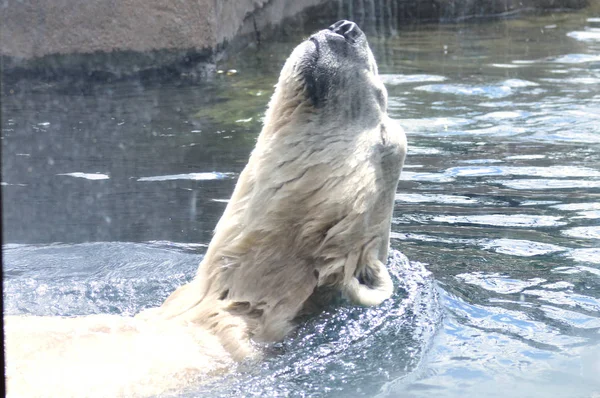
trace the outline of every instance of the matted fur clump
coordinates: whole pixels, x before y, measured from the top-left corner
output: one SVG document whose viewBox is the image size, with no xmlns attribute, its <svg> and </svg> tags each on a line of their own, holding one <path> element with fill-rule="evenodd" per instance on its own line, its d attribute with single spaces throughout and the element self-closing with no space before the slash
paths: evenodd
<svg viewBox="0 0 600 398">
<path fill-rule="evenodd" d="M 13 317 L 6 318 L 8 395 L 14 396 L 147 396 L 196 384 L 232 366 L 237 361 L 261 356 L 252 342 L 280 341 L 301 318 L 323 306 L 331 295 L 341 294 L 358 305 L 375 306 L 392 295 L 393 285 L 385 267 L 395 192 L 406 151 L 405 133 L 386 115 L 387 93 L 378 76 L 377 67 L 363 32 L 351 21 L 339 21 L 328 29 L 319 31 L 296 47 L 284 66 L 268 109 L 261 134 L 220 221 L 194 280 L 176 290 L 159 308 L 149 309 L 133 318 L 100 315 L 77 318 Z"/>
</svg>

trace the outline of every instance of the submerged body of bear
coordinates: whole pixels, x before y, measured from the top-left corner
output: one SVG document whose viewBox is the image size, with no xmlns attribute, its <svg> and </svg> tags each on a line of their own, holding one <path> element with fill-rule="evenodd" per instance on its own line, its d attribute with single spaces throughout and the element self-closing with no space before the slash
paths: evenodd
<svg viewBox="0 0 600 398">
<path fill-rule="evenodd" d="M 387 94 L 377 75 L 377 67 L 364 35 L 354 23 L 342 20 L 328 29 L 316 33 L 296 48 L 284 66 L 266 115 L 264 126 L 247 166 L 242 173 L 194 280 L 176 290 L 161 307 L 145 311 L 133 319 L 86 317 L 66 320 L 42 318 L 11 318 L 7 325 L 8 394 L 49 395 L 46 385 L 28 386 L 46 366 L 54 367 L 49 372 L 69 372 L 68 367 L 94 374 L 72 383 L 78 388 L 46 382 L 57 388 L 55 396 L 77 395 L 84 391 L 89 395 L 149 395 L 191 384 L 237 361 L 257 355 L 252 341 L 268 342 L 282 339 L 293 327 L 296 319 L 322 304 L 324 292 L 340 292 L 353 302 L 362 305 L 376 305 L 392 295 L 393 285 L 385 267 L 395 192 L 406 151 L 406 141 L 403 131 L 386 116 Z M 140 367 L 130 377 L 122 375 L 124 364 Z M 122 363 L 110 353 L 115 346 L 122 350 Z M 67 337 L 67 330 L 79 330 L 79 335 Z M 93 377 L 95 392 L 85 389 Z M 34 343 L 27 343 L 30 329 L 29 336 L 34 336 Z M 82 354 L 68 354 L 73 348 Z"/>
</svg>

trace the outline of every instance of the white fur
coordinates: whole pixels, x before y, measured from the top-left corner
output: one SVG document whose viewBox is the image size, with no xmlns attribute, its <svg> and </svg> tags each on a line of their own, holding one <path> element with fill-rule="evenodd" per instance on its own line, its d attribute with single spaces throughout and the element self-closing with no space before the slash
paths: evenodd
<svg viewBox="0 0 600 398">
<path fill-rule="evenodd" d="M 274 341 L 282 339 L 294 326 L 294 320 L 308 308 L 311 301 L 319 301 L 318 291 L 323 288 L 336 289 L 358 305 L 377 305 L 392 295 L 393 286 L 385 266 L 395 191 L 406 150 L 405 133 L 386 116 L 386 93 L 377 75 L 377 69 L 370 51 L 367 64 L 354 66 L 348 63 L 336 70 L 338 86 L 331 88 L 321 107 L 312 106 L 302 72 L 302 64 L 315 49 L 314 42 L 306 41 L 297 47 L 285 64 L 267 112 L 264 126 L 246 167 L 242 173 L 194 280 L 176 290 L 161 307 L 148 310 L 133 318 L 110 316 L 92 316 L 72 319 L 28 317 L 9 317 L 6 327 L 8 392 L 12 396 L 148 396 L 191 385 L 232 366 L 233 362 L 258 356 L 252 341 Z M 321 51 L 327 43 L 321 34 Z"/>
</svg>

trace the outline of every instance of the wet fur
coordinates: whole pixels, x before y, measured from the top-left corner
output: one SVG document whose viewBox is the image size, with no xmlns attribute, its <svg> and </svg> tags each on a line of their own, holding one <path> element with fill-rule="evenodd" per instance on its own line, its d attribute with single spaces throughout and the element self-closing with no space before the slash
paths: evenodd
<svg viewBox="0 0 600 398">
<path fill-rule="evenodd" d="M 386 91 L 377 76 L 377 68 L 366 41 L 348 44 L 326 31 L 321 31 L 297 47 L 284 66 L 267 112 L 263 130 L 220 221 L 204 258 L 193 281 L 177 289 L 160 307 L 144 311 L 135 318 L 123 321 L 129 328 L 127 333 L 137 335 L 157 324 L 169 329 L 176 325 L 194 336 L 207 334 L 221 345 L 208 358 L 209 365 L 196 365 L 217 369 L 230 365 L 228 358 L 238 361 L 259 356 L 253 342 L 279 341 L 293 328 L 298 319 L 321 307 L 325 299 L 340 293 L 358 305 L 376 305 L 391 296 L 393 287 L 385 265 L 389 243 L 390 225 L 396 188 L 406 149 L 404 133 L 386 115 Z M 193 336 L 188 340 L 193 349 L 206 346 Z M 174 366 L 169 372 L 175 375 L 184 370 Z M 206 371 L 196 369 L 196 374 L 206 375 Z M 192 358 L 188 368 L 195 369 Z M 18 360 L 15 353 L 8 361 Z"/>
<path fill-rule="evenodd" d="M 359 305 L 377 305 L 392 294 L 392 284 L 384 264 L 387 258 L 390 226 L 396 187 L 405 154 L 406 143 L 403 131 L 386 116 L 385 89 L 377 77 L 376 65 L 368 48 L 346 72 L 336 64 L 335 83 L 319 89 L 319 100 L 315 101 L 312 85 L 306 85 L 307 73 L 311 79 L 319 67 L 314 60 L 315 47 L 319 48 L 321 57 L 340 57 L 336 54 L 323 54 L 323 47 L 328 45 L 329 36 L 306 40 L 293 52 L 283 69 L 265 119 L 265 125 L 247 165 L 241 174 L 231 199 L 218 225 L 205 257 L 193 282 L 178 289 L 152 316 L 203 323 L 212 318 L 209 327 L 236 359 L 244 358 L 254 352 L 249 341 L 276 341 L 284 337 L 294 326 L 294 320 L 311 301 L 321 287 L 334 287 Z M 347 60 L 326 60 L 329 67 L 333 61 L 341 63 Z"/>
</svg>

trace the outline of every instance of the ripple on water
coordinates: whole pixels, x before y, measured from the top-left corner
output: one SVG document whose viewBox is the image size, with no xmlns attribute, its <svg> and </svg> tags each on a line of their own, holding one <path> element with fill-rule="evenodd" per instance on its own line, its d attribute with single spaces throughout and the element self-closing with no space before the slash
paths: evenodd
<svg viewBox="0 0 600 398">
<path fill-rule="evenodd" d="M 109 175 L 100 173 L 89 173 L 77 172 L 74 172 L 70 173 L 61 173 L 56 175 L 63 176 L 68 176 L 72 177 L 85 179 L 90 180 L 105 180 L 110 178 Z"/>
<path fill-rule="evenodd" d="M 578 212 L 576 217 L 572 217 L 574 218 L 589 219 L 599 219 L 600 217 L 600 210 L 595 210 L 591 211 L 584 211 Z"/>
<path fill-rule="evenodd" d="M 443 173 L 452 176 L 468 177 L 473 176 L 496 176 L 501 175 L 524 176 L 547 177 L 600 177 L 600 171 L 593 168 L 572 166 L 563 166 L 559 165 L 543 167 L 527 166 L 518 167 L 512 166 L 461 166 L 448 169 Z"/>
<path fill-rule="evenodd" d="M 600 83 L 600 78 L 589 76 L 591 77 L 584 77 L 564 78 L 560 79 L 556 78 L 549 78 L 541 79 L 549 83 L 563 84 L 580 85 L 592 85 Z"/>
<path fill-rule="evenodd" d="M 600 239 L 600 226 L 587 226 L 583 227 L 577 227 L 561 231 L 565 235 L 571 237 L 586 239 Z"/>
<path fill-rule="evenodd" d="M 539 154 L 533 154 L 529 155 L 516 155 L 508 156 L 503 159 L 507 160 L 528 160 L 543 159 L 547 157 L 547 155 Z"/>
<path fill-rule="evenodd" d="M 463 96 L 479 96 L 489 98 L 491 99 L 502 98 L 512 95 L 514 91 L 508 86 L 473 86 L 462 84 L 434 84 L 432 85 L 428 85 L 416 87 L 415 90 L 423 91 L 433 93 L 449 94 Z"/>
<path fill-rule="evenodd" d="M 410 119 L 396 119 L 400 124 L 409 131 L 425 131 L 429 132 L 434 129 L 444 128 L 445 129 L 452 127 L 462 126 L 472 124 L 473 120 L 465 118 L 453 117 L 440 117 L 436 118 Z"/>
<path fill-rule="evenodd" d="M 567 36 L 576 39 L 576 40 L 593 42 L 600 41 L 600 31 L 598 30 L 592 30 L 588 31 L 575 31 L 567 33 Z"/>
<path fill-rule="evenodd" d="M 577 262 L 600 264 L 600 248 L 581 248 L 579 249 L 573 249 L 566 253 L 566 256 Z"/>
<path fill-rule="evenodd" d="M 398 85 L 410 83 L 429 82 L 438 82 L 447 80 L 447 78 L 443 76 L 436 75 L 420 74 L 409 75 L 399 74 L 380 74 L 380 77 L 383 83 L 389 85 Z"/>
<path fill-rule="evenodd" d="M 526 65 L 511 64 L 507 64 L 495 63 L 489 65 L 492 67 L 504 69 L 514 69 L 524 67 L 526 67 Z"/>
<path fill-rule="evenodd" d="M 566 225 L 568 223 L 561 221 L 563 217 L 522 214 L 513 214 L 509 215 L 503 214 L 492 214 L 488 215 L 464 215 L 458 216 L 444 215 L 434 216 L 431 221 L 452 224 L 469 224 L 493 226 L 504 227 L 529 227 L 533 228 L 544 227 L 553 227 Z"/>
<path fill-rule="evenodd" d="M 516 104 L 512 101 L 484 101 L 486 102 L 481 102 L 477 104 L 479 106 L 485 108 L 494 108 L 494 109 L 510 107 L 510 108 L 514 108 L 518 104 Z M 520 106 L 523 106 L 523 104 L 518 105 Z"/>
<path fill-rule="evenodd" d="M 558 203 L 560 203 L 560 201 L 544 200 L 526 200 L 519 203 L 520 206 L 539 206 L 552 205 Z"/>
<path fill-rule="evenodd" d="M 132 315 L 147 307 L 159 305 L 173 290 L 193 276 L 201 257 L 190 246 L 181 251 L 181 246 L 166 247 L 162 242 L 144 244 L 99 242 L 73 245 L 62 244 L 44 245 L 12 245 L 3 247 L 5 314 L 28 314 L 50 316 L 86 315 L 104 313 Z"/>
<path fill-rule="evenodd" d="M 444 174 L 449 176 L 456 177 L 471 177 L 492 176 L 505 175 L 508 173 L 500 166 L 460 166 L 456 167 L 450 168 L 444 171 Z"/>
<path fill-rule="evenodd" d="M 492 161 L 479 159 L 469 161 L 470 164 L 480 163 L 484 165 L 474 165 L 451 167 L 440 173 L 404 171 L 401 176 L 401 180 L 416 181 L 443 182 L 451 182 L 458 178 L 496 177 L 501 176 L 564 177 L 560 179 L 539 178 L 535 179 L 517 179 L 495 180 L 490 182 L 504 185 L 514 189 L 530 189 L 537 190 L 546 189 L 587 188 L 600 187 L 600 180 L 572 179 L 573 177 L 588 178 L 600 178 L 600 171 L 589 167 L 563 166 L 559 165 L 546 167 L 526 166 L 519 167 L 515 166 L 489 165 Z"/>
<path fill-rule="evenodd" d="M 586 188 L 600 188 L 600 181 L 596 180 L 584 180 L 560 179 L 562 180 L 554 179 L 515 179 L 513 180 L 497 180 L 492 183 L 494 183 L 503 185 L 509 188 L 520 190 L 542 190 L 563 189 Z"/>
<path fill-rule="evenodd" d="M 472 129 L 461 132 L 461 134 L 470 135 L 484 136 L 503 137 L 507 137 L 519 135 L 529 131 L 525 128 L 507 124 L 502 124 L 485 128 Z"/>
<path fill-rule="evenodd" d="M 465 196 L 452 195 L 438 194 L 396 194 L 395 199 L 397 201 L 409 203 L 432 203 L 455 204 L 466 204 L 464 205 L 478 204 L 481 202 L 476 199 Z"/>
<path fill-rule="evenodd" d="M 586 167 L 573 166 L 555 165 L 557 166 L 539 167 L 506 167 L 507 174 L 516 175 L 532 176 L 541 177 L 552 177 L 556 176 L 567 177 L 600 177 L 600 171 L 592 168 Z"/>
<path fill-rule="evenodd" d="M 600 310 L 600 301 L 595 298 L 567 291 L 543 290 L 539 289 L 524 290 L 522 294 L 529 296 L 535 297 L 540 300 L 545 302 L 559 306 L 567 306 L 573 308 L 580 308 L 591 313 L 598 313 Z"/>
<path fill-rule="evenodd" d="M 503 163 L 503 161 L 502 160 L 494 159 L 467 159 L 469 160 L 464 160 L 461 162 L 468 164 L 488 164 L 499 163 Z"/>
<path fill-rule="evenodd" d="M 567 211 L 583 211 L 600 210 L 600 202 L 586 202 L 582 203 L 577 203 L 557 204 L 550 207 L 560 210 Z"/>
<path fill-rule="evenodd" d="M 200 173 L 193 173 L 170 175 L 154 176 L 137 178 L 139 179 L 136 181 L 145 182 L 167 181 L 178 180 L 217 180 L 231 178 L 235 174 L 231 173 L 211 172 L 202 172 Z"/>
<path fill-rule="evenodd" d="M 420 173 L 408 171 L 402 171 L 400 179 L 404 181 L 434 182 L 441 183 L 450 182 L 455 181 L 453 177 L 446 175 L 442 173 L 425 173 L 427 172 Z"/>
<path fill-rule="evenodd" d="M 28 186 L 28 184 L 16 183 L 10 183 L 6 182 L 2 181 L 4 182 L 0 182 L 0 186 L 13 186 L 24 187 Z"/>
<path fill-rule="evenodd" d="M 484 249 L 492 250 L 498 253 L 506 254 L 516 256 L 527 257 L 540 255 L 544 255 L 567 250 L 567 248 L 551 244 L 526 240 L 510 239 L 494 239 L 481 242 Z"/>
<path fill-rule="evenodd" d="M 600 143 L 600 136 L 595 130 L 597 121 L 593 122 L 579 122 L 580 131 L 572 131 L 568 129 L 562 129 L 558 126 L 553 132 L 550 127 L 545 133 L 540 131 L 536 132 L 530 136 L 531 139 L 548 142 L 558 142 L 562 141 L 566 142 L 583 143 L 594 143 L 592 144 Z"/>
<path fill-rule="evenodd" d="M 533 278 L 525 281 L 511 278 L 509 276 L 496 273 L 473 272 L 475 273 L 456 274 L 456 278 L 468 284 L 474 285 L 486 290 L 502 294 L 510 294 L 521 293 L 524 289 L 544 283 L 547 280 L 540 278 Z"/>
<path fill-rule="evenodd" d="M 424 147 L 412 145 L 411 144 L 408 148 L 408 155 L 433 155 L 442 153 L 442 152 L 439 148 Z M 407 165 L 405 166 L 409 166 L 411 165 Z"/>
<path fill-rule="evenodd" d="M 574 284 L 569 282 L 563 281 L 557 281 L 559 282 L 547 283 L 540 286 L 544 288 L 545 289 L 559 290 L 566 289 L 572 289 L 574 286 Z"/>
<path fill-rule="evenodd" d="M 557 57 L 549 60 L 555 63 L 572 64 L 577 64 L 600 61 L 600 54 L 569 54 Z"/>
<path fill-rule="evenodd" d="M 390 97 L 392 98 L 388 98 L 388 111 L 390 114 L 394 114 L 394 113 L 398 114 L 402 112 L 406 109 L 406 104 L 405 99 L 397 97 Z"/>
<path fill-rule="evenodd" d="M 529 87 L 536 87 L 540 85 L 537 83 L 521 79 L 506 79 L 502 84 L 502 86 L 514 88 Z"/>
<path fill-rule="evenodd" d="M 570 327 L 580 329 L 591 329 L 600 328 L 600 318 L 590 316 L 577 312 L 561 308 L 548 305 L 542 305 L 540 308 L 546 316 L 559 322 L 568 324 Z"/>
<path fill-rule="evenodd" d="M 396 289 L 393 298 L 376 307 L 367 308 L 338 302 L 323 313 L 301 325 L 297 331 L 283 342 L 266 346 L 268 357 L 258 365 L 254 362 L 211 384 L 199 387 L 188 396 L 207 397 L 272 396 L 275 390 L 277 395 L 310 396 L 331 392 L 344 397 L 362 390 L 360 395 L 373 396 L 389 378 L 400 378 L 416 369 L 430 344 L 441 318 L 437 294 L 431 275 L 421 263 L 411 262 L 399 252 L 391 250 L 388 267 Z M 158 305 L 176 288 L 192 277 L 202 256 L 195 251 L 199 246 L 158 241 L 147 243 L 102 243 L 38 245 L 5 245 L 3 249 L 6 314 L 24 314 L 69 316 L 102 313 L 133 315 L 142 309 Z"/>
<path fill-rule="evenodd" d="M 498 99 L 508 97 L 514 93 L 513 89 L 538 86 L 538 83 L 528 81 L 519 79 L 508 79 L 498 84 L 492 85 L 485 85 L 479 86 L 463 84 L 436 84 L 420 86 L 415 88 L 416 90 L 434 93 L 449 94 L 463 96 L 469 96 L 484 97 L 490 99 Z"/>
<path fill-rule="evenodd" d="M 442 243 L 450 245 L 456 244 L 469 245 L 475 244 L 476 240 L 460 238 L 449 238 L 431 235 L 420 234 L 410 233 L 401 233 L 392 231 L 390 234 L 391 239 L 405 240 L 410 240 L 422 242 L 429 242 Z M 394 219 L 393 222 L 398 223 L 398 219 Z"/>
<path fill-rule="evenodd" d="M 525 312 L 503 308 L 499 306 L 486 306 L 467 303 L 454 298 L 449 306 L 452 313 L 456 316 L 465 320 L 466 324 L 481 330 L 496 331 L 514 338 L 523 339 L 531 343 L 544 345 L 560 349 L 565 349 L 574 344 L 584 343 L 586 339 L 562 334 L 554 327 L 533 319 Z M 495 289 L 506 290 L 523 294 L 529 292 L 527 285 L 536 286 L 544 280 L 520 281 L 509 281 L 508 278 L 506 282 L 500 282 L 500 287 L 493 282 L 472 280 L 479 288 L 485 286 L 486 290 Z"/>
<path fill-rule="evenodd" d="M 526 117 L 530 115 L 530 112 L 522 111 L 497 111 L 481 115 L 476 117 L 476 119 L 487 120 L 493 120 L 491 121 L 497 120 L 514 119 Z"/>
</svg>

